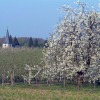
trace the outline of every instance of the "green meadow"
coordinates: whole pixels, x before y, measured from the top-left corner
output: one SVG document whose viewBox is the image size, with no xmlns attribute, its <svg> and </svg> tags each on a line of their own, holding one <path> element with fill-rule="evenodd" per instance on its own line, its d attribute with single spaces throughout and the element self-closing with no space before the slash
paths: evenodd
<svg viewBox="0 0 100 100">
<path fill-rule="evenodd" d="M 18 85 L 19 84 L 13 86 L 13 87 L 9 85 L 5 86 L 4 87 L 0 86 L 0 100 L 100 100 L 100 87 L 96 87 L 95 91 L 93 88 L 93 86 L 83 87 L 78 91 L 76 86 L 72 85 L 69 85 L 64 88 L 62 86 L 54 85 L 49 86 L 47 85 L 39 85 L 41 84 L 36 85 L 34 84 L 30 86 L 26 85 L 20 85 L 22 84 Z"/>
</svg>

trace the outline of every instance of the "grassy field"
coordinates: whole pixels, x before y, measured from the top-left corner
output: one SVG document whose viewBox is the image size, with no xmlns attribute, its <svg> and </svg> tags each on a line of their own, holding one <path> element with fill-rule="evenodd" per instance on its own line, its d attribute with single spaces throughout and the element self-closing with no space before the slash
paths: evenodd
<svg viewBox="0 0 100 100">
<path fill-rule="evenodd" d="M 52 85 L 51 87 L 44 85 L 34 85 L 30 86 L 24 85 L 16 85 L 12 87 L 10 86 L 3 86 L 5 87 L 0 86 L 0 100 L 100 100 L 100 87 L 96 87 L 96 90 L 93 90 L 93 86 L 90 86 L 81 88 L 81 90 L 79 91 L 77 91 L 77 87 L 72 85 L 70 85 L 66 86 L 65 90 L 62 86 L 58 85 L 59 86 L 55 85 Z"/>
<path fill-rule="evenodd" d="M 27 64 L 31 66 L 31 67 L 35 65 L 39 65 L 42 66 L 41 63 L 42 53 L 42 49 L 36 48 L 31 49 L 29 48 L 20 48 L 22 49 L 18 48 L 14 48 L 16 49 L 10 48 L 12 49 L 0 49 L 0 76 L 2 72 L 5 68 L 5 70 L 6 72 L 11 70 L 14 69 L 15 71 L 15 75 L 22 75 L 24 72 L 24 70 L 23 70 L 25 66 L 25 64 Z"/>
</svg>

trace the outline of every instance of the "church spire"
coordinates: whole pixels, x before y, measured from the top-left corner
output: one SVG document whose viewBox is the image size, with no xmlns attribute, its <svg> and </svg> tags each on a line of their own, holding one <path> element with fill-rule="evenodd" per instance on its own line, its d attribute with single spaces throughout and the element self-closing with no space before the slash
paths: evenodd
<svg viewBox="0 0 100 100">
<path fill-rule="evenodd" d="M 9 38 L 9 32 L 7 27 L 6 37 L 6 41 L 5 41 L 8 45 L 10 43 Z"/>
</svg>

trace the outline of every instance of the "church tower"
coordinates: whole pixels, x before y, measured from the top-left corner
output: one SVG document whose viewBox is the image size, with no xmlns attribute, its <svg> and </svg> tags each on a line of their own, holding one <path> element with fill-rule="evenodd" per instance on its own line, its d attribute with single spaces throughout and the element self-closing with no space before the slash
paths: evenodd
<svg viewBox="0 0 100 100">
<path fill-rule="evenodd" d="M 7 28 L 6 39 L 5 43 L 7 44 L 10 44 L 9 39 L 9 32 Z"/>
<path fill-rule="evenodd" d="M 9 33 L 8 29 L 7 29 L 5 41 L 2 45 L 2 48 L 8 48 L 12 47 L 12 43 L 11 45 L 9 37 Z"/>
</svg>

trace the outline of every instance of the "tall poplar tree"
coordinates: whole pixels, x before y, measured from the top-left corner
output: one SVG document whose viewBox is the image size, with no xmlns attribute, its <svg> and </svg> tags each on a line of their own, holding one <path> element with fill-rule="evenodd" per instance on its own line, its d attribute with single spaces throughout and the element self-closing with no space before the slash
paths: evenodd
<svg viewBox="0 0 100 100">
<path fill-rule="evenodd" d="M 33 40 L 31 36 L 29 39 L 28 47 L 33 47 Z"/>
</svg>

